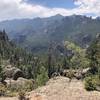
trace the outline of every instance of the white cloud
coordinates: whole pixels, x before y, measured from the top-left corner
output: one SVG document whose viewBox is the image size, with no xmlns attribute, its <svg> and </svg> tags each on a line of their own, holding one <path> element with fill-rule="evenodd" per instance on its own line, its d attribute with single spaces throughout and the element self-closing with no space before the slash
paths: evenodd
<svg viewBox="0 0 100 100">
<path fill-rule="evenodd" d="M 83 14 L 92 14 L 96 16 L 100 16 L 100 10 L 99 10 L 100 9 L 100 0 L 77 0 L 75 3 L 77 5 L 79 6 L 76 8 L 77 11 L 76 12 L 83 13 Z M 78 11 L 79 10 L 79 11 Z"/>
<path fill-rule="evenodd" d="M 23 0 L 1 0 L 0 3 L 0 20 L 12 19 L 17 18 L 29 18 L 38 17 L 36 16 L 41 17 L 46 17 L 54 15 L 59 13 L 60 14 L 64 15 L 67 16 L 65 15 L 80 14 L 94 14 L 95 16 L 99 16 L 100 14 L 100 0 L 77 0 L 74 2 L 77 7 L 72 9 L 56 8 L 49 8 L 42 6 L 38 5 L 34 5 L 28 4 L 24 2 L 21 1 Z"/>
</svg>

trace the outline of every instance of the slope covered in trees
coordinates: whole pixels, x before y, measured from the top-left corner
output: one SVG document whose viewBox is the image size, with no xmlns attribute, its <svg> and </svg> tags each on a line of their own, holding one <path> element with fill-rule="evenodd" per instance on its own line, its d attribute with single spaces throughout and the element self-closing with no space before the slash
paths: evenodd
<svg viewBox="0 0 100 100">
<path fill-rule="evenodd" d="M 1 45 L 0 46 L 1 64 L 3 67 L 3 63 L 9 62 L 7 63 L 11 65 L 20 69 L 23 71 L 25 79 L 26 78 L 30 78 L 37 79 L 35 78 L 40 76 L 37 74 L 41 74 L 44 73 L 40 71 L 47 71 L 46 76 L 47 74 L 50 78 L 54 72 L 59 73 L 60 73 L 64 70 L 72 68 L 77 69 L 81 68 L 85 68 L 87 67 L 89 62 L 87 58 L 85 56 L 85 52 L 86 50 L 73 43 L 66 41 L 62 44 L 58 44 L 54 43 L 51 44 L 48 51 L 48 55 L 47 55 L 40 57 L 35 56 L 32 54 L 20 48 L 19 48 L 14 44 L 10 41 L 9 41 L 8 37 L 5 32 L 6 31 L 0 32 L 1 39 L 0 40 Z M 41 70 L 42 69 L 44 70 Z"/>
<path fill-rule="evenodd" d="M 74 42 L 83 47 L 87 47 L 95 36 L 96 34 L 100 32 L 100 27 L 99 29 L 100 24 L 100 20 L 99 18 L 93 19 L 90 17 L 83 16 L 79 15 L 66 16 L 66 17 L 60 15 L 56 15 L 48 18 L 39 18 L 31 19 L 13 20 L 0 22 L 0 29 L 5 29 L 7 32 L 10 38 L 12 39 L 22 47 L 36 53 L 41 53 L 41 54 L 47 51 L 48 47 L 50 42 L 53 41 L 57 43 L 61 43 L 64 41 L 69 40 Z"/>
<path fill-rule="evenodd" d="M 100 84 L 100 34 L 97 34 L 96 38 L 95 39 L 90 46 L 87 51 L 87 55 L 89 56 L 87 56 L 90 60 L 90 66 L 89 64 L 90 68 L 90 71 L 87 76 L 88 76 L 86 79 L 86 88 L 89 90 L 99 90 Z"/>
<path fill-rule="evenodd" d="M 4 72 L 2 71 L 6 70 L 4 69 L 8 67 L 10 70 L 9 64 L 13 69 L 13 67 L 16 68 L 20 69 L 23 73 L 24 74 L 23 77 L 28 79 L 32 79 L 31 78 L 35 80 L 37 79 L 37 75 L 39 78 L 39 74 L 42 74 L 41 69 L 40 65 L 41 66 L 42 66 L 44 67 L 42 67 L 46 73 L 46 70 L 44 66 L 43 66 L 40 60 L 38 57 L 32 56 L 34 55 L 30 53 L 25 51 L 25 50 L 22 49 L 18 47 L 10 41 L 9 40 L 7 35 L 5 31 L 2 32 L 1 30 L 0 35 L 0 74 Z M 0 78 L 4 78 L 0 75 L 1 76 Z M 45 78 L 45 75 L 44 76 Z"/>
</svg>

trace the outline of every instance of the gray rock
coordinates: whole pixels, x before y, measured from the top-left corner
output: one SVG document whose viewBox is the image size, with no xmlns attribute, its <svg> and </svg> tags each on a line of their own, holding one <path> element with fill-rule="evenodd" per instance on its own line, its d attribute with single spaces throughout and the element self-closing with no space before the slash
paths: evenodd
<svg viewBox="0 0 100 100">
<path fill-rule="evenodd" d="M 4 74 L 6 77 L 7 78 L 11 78 L 15 80 L 16 80 L 20 77 L 24 77 L 24 76 L 23 72 L 19 69 L 14 67 L 8 67 L 10 68 L 5 68 L 4 70 Z"/>
<path fill-rule="evenodd" d="M 25 90 L 29 89 L 33 89 L 34 83 L 33 81 L 35 81 L 31 79 L 27 79 L 20 77 L 16 80 L 10 79 L 6 79 L 5 82 L 6 82 L 8 87 L 14 90 L 27 89 Z"/>
</svg>

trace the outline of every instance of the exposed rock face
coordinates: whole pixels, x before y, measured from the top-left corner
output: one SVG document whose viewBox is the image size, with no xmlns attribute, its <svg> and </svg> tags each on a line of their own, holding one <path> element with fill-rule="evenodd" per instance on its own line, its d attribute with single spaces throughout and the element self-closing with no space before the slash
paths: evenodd
<svg viewBox="0 0 100 100">
<path fill-rule="evenodd" d="M 20 69 L 13 67 L 9 68 L 5 68 L 4 73 L 7 78 L 11 78 L 15 80 L 16 80 L 20 77 L 24 77 L 23 73 Z"/>
</svg>

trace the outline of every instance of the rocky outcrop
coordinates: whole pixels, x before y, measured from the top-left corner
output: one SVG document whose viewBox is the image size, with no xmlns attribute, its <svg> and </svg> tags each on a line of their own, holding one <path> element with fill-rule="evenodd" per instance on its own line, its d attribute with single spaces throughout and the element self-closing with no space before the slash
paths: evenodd
<svg viewBox="0 0 100 100">
<path fill-rule="evenodd" d="M 24 76 L 23 72 L 19 69 L 14 67 L 10 67 L 9 69 L 8 67 L 4 69 L 4 74 L 6 77 L 7 78 L 11 78 L 15 80 L 16 80 L 20 77 L 24 77 Z"/>
<path fill-rule="evenodd" d="M 91 68 L 84 68 L 86 69 L 73 70 L 65 70 L 62 72 L 62 76 L 65 76 L 71 78 L 73 77 L 79 80 L 79 79 L 83 79 L 90 69 Z"/>
<path fill-rule="evenodd" d="M 28 80 L 30 79 L 20 78 L 22 77 L 19 78 L 16 80 L 11 79 L 7 79 L 4 81 L 8 84 L 6 85 L 12 89 L 17 90 L 15 89 L 21 90 L 19 89 L 27 90 L 33 88 L 34 84 L 34 80 L 30 80 L 32 79 Z"/>
</svg>

